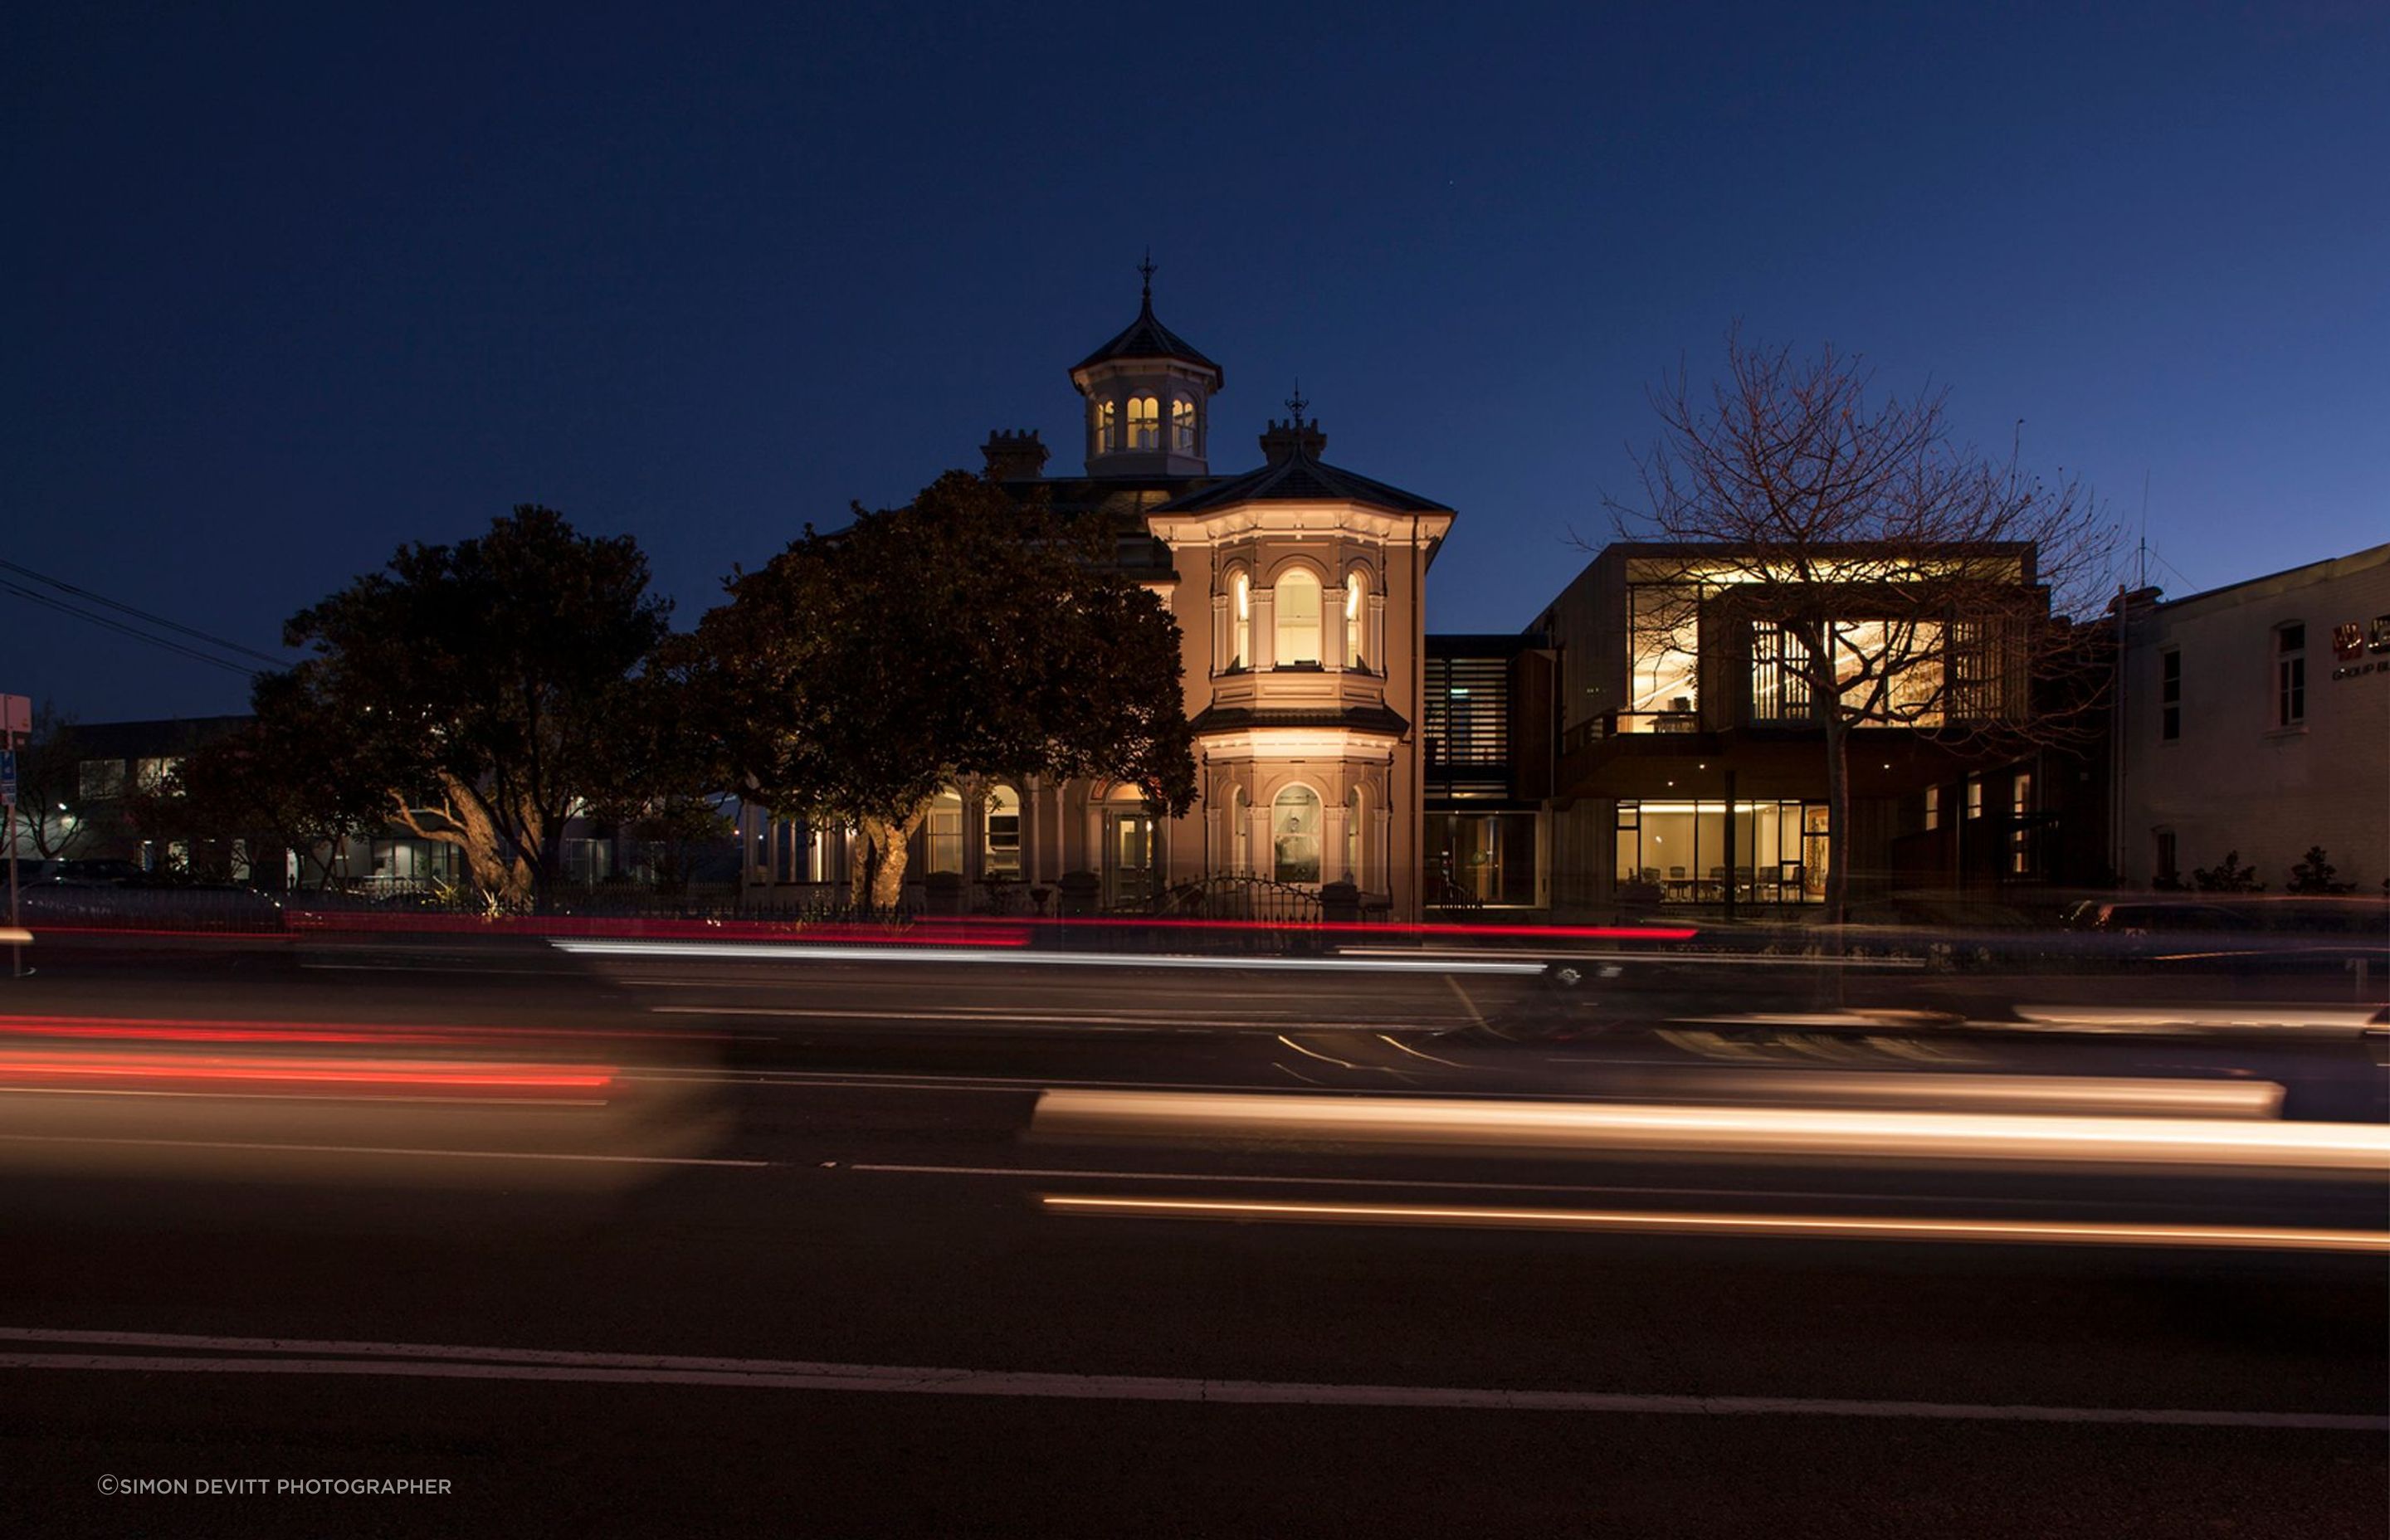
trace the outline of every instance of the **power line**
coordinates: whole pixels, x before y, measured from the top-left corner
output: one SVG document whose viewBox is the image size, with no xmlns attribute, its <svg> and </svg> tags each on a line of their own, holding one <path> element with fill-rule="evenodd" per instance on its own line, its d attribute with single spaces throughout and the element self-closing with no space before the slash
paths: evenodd
<svg viewBox="0 0 2390 1540">
<path fill-rule="evenodd" d="M 178 642 L 150 635 L 136 628 L 5 580 L 0 580 L 0 592 L 9 593 L 129 637 L 227 671 L 255 678 L 261 671 L 243 664 L 223 659 Z"/>
<path fill-rule="evenodd" d="M 286 666 L 286 661 L 121 602 L 76 585 L 45 575 L 1 558 L 0 568 L 36 581 L 44 584 L 218 648 L 279 668 Z"/>
</svg>

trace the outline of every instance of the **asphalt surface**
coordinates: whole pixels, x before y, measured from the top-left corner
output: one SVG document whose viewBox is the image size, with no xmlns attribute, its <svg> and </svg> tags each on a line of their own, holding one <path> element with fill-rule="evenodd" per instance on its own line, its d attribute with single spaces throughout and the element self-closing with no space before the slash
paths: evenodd
<svg viewBox="0 0 2390 1540">
<path fill-rule="evenodd" d="M 534 943 L 101 944 L 52 944 L 0 1004 L 0 1040 L 19 1053 L 293 1053 L 296 1032 L 325 1059 L 606 1067 L 604 1095 L 510 1100 L 190 1094 L 145 1078 L 99 1094 L 0 1091 L 0 1532 L 32 1534 L 1278 1534 L 2382 1535 L 2390 1468 L 2390 1274 L 2380 1252 L 1906 1241 L 1098 1215 L 1052 1206 L 1054 1197 L 1677 1213 L 2384 1227 L 2383 1182 L 2005 1169 L 1950 1163 L 1357 1148 L 1329 1141 L 1060 1138 L 1043 1131 L 1038 1093 L 1056 1088 L 1770 1105 L 1769 1077 L 1932 1072 L 2285 1084 L 2288 1114 L 2370 1115 L 2383 1074 L 2332 994 L 2158 1030 L 1995 1030 L 1991 1007 L 1908 980 L 1833 992 L 1785 971 L 1692 1002 L 1676 980 L 1590 1006 L 1531 975 L 1018 963 L 763 961 L 564 953 Z M 2073 979 L 2044 993 L 2114 1004 L 2153 993 Z M 412 1492 L 274 1491 L 274 1482 L 435 1482 Z M 191 1023 L 247 1024 L 269 1042 L 183 1041 Z M 2152 1021 L 2247 995 L 2172 1001 Z"/>
</svg>

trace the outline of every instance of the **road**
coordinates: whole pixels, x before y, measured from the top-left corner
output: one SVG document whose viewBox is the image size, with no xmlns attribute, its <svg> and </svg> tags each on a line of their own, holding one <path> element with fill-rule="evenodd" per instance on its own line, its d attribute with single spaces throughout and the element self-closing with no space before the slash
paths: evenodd
<svg viewBox="0 0 2390 1540">
<path fill-rule="evenodd" d="M 1541 981 L 1500 973 L 686 958 L 437 942 L 52 948 L 0 1009 L 0 1037 L 32 1053 L 258 1053 L 191 1035 L 238 1022 L 355 1066 L 413 1030 L 445 1061 L 605 1065 L 606 1095 L 550 1103 L 232 1094 L 153 1084 L 2 1093 L 0 1521 L 26 1534 L 1251 1534 L 2380 1535 L 2384 1532 L 2390 1289 L 2381 1251 L 2042 1243 L 2027 1233 L 2066 1224 L 2382 1230 L 2381 1174 L 2307 1177 L 1654 1150 L 1517 1150 L 1069 1132 L 1039 1110 L 1043 1091 L 1204 1097 L 1257 1090 L 1395 1103 L 1774 1106 L 1768 1073 L 1844 1076 L 1901 1066 L 2039 1084 L 2065 1072 L 2139 1085 L 2171 1071 L 2228 1090 L 2240 1065 L 2364 1106 L 2380 1075 L 2340 1028 L 2074 1035 L 1904 1026 L 1884 1000 L 1826 1014 L 1788 982 L 1776 1026 L 1756 989 L 1699 1023 L 1519 1041 Z M 1716 1218 L 1966 1220 L 2001 1232 L 1960 1242 L 1686 1229 Z M 1485 1211 L 1526 1209 L 1665 1221 L 1651 1231 L 1499 1227 Z M 272 1491 L 274 1482 L 445 1482 L 402 1494 Z M 103 1495 L 103 1476 L 168 1488 Z"/>
</svg>

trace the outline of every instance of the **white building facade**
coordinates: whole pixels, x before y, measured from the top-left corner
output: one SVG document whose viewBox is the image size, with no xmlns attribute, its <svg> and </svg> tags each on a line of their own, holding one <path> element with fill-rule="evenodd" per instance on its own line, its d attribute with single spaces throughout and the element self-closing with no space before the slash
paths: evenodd
<svg viewBox="0 0 2390 1540">
<path fill-rule="evenodd" d="M 2127 889 L 2190 883 L 2194 870 L 2215 866 L 2232 852 L 2270 892 L 2281 892 L 2308 849 L 2318 846 L 2358 892 L 2381 892 L 2390 873 L 2390 544 L 2169 602 L 2127 602 L 2117 695 L 2116 867 Z"/>
</svg>

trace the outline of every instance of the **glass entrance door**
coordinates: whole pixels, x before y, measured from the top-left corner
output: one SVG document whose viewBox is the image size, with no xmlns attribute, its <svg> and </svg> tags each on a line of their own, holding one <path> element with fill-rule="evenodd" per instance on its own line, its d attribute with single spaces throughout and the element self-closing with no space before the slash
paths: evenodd
<svg viewBox="0 0 2390 1540">
<path fill-rule="evenodd" d="M 1108 907 L 1131 907 L 1148 905 L 1154 896 L 1155 819 L 1142 811 L 1106 813 L 1105 861 L 1106 903 Z"/>
</svg>

